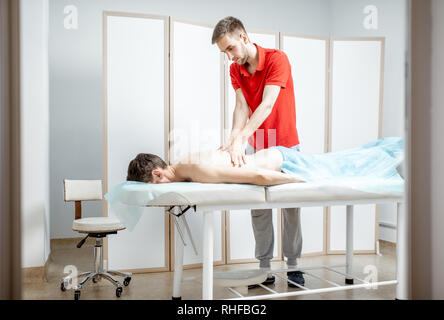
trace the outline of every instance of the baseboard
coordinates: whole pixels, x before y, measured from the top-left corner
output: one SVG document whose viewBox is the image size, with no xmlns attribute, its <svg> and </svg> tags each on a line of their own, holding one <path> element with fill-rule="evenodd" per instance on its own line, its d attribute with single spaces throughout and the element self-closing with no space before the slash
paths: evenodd
<svg viewBox="0 0 444 320">
<path fill-rule="evenodd" d="M 379 239 L 378 242 L 379 240 L 380 245 L 396 248 L 396 243 L 384 240 Z"/>
</svg>

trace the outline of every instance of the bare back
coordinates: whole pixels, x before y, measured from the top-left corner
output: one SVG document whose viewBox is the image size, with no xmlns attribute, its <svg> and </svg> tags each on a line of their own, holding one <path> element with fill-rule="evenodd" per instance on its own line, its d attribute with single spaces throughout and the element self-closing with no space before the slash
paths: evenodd
<svg viewBox="0 0 444 320">
<path fill-rule="evenodd" d="M 220 167 L 233 167 L 229 152 L 217 150 L 207 150 L 186 155 L 180 158 L 172 164 L 184 163 L 193 164 L 199 164 Z M 246 165 L 243 165 L 241 168 L 252 170 L 259 169 L 263 169 L 275 171 L 280 171 L 283 161 L 281 152 L 276 149 L 270 148 L 272 149 L 266 149 L 259 151 L 252 155 L 246 155 Z"/>
</svg>

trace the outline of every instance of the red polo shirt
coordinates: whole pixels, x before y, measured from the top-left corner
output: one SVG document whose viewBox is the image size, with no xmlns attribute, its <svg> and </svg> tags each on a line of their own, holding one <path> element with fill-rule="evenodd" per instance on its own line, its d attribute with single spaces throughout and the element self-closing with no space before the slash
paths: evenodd
<svg viewBox="0 0 444 320">
<path fill-rule="evenodd" d="M 299 144 L 299 140 L 296 125 L 296 119 L 294 89 L 290 63 L 285 53 L 276 49 L 269 49 L 263 48 L 254 43 L 257 48 L 259 58 L 258 65 L 254 73 L 251 76 L 244 65 L 240 66 L 236 63 L 232 63 L 230 67 L 230 73 L 232 84 L 234 90 L 241 89 L 250 108 L 250 118 L 262 101 L 265 85 L 279 85 L 281 89 L 277 99 L 273 107 L 272 112 L 249 139 L 249 144 L 257 150 L 265 149 L 274 146 L 280 146 L 291 147 Z"/>
</svg>

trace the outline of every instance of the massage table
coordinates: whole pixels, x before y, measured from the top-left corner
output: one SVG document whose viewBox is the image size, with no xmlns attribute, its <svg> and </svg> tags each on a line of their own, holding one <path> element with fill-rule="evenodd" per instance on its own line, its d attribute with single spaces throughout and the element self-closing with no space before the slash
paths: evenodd
<svg viewBox="0 0 444 320">
<path fill-rule="evenodd" d="M 196 213 L 203 214 L 203 254 L 202 299 L 213 299 L 213 212 L 223 210 L 289 208 L 316 207 L 346 205 L 346 257 L 345 265 L 325 266 L 293 269 L 302 271 L 310 276 L 309 269 L 323 269 L 338 273 L 345 276 L 346 285 L 341 285 L 322 279 L 332 285 L 331 287 L 315 289 L 299 286 L 302 290 L 296 290 L 291 292 L 279 293 L 267 287 L 261 286 L 271 294 L 251 296 L 245 296 L 233 288 L 229 289 L 237 296 L 233 299 L 267 299 L 321 293 L 367 287 L 390 285 L 396 285 L 396 299 L 408 299 L 408 223 L 405 210 L 403 194 L 400 190 L 380 192 L 364 192 L 355 187 L 351 188 L 343 184 L 338 185 L 317 183 L 295 183 L 266 187 L 244 184 L 175 183 L 150 185 L 152 192 L 147 192 L 144 186 L 137 185 L 128 186 L 127 190 L 120 195 L 120 201 L 127 204 L 150 207 L 165 207 L 168 213 L 172 215 L 180 237 L 176 237 L 175 246 L 175 258 L 173 299 L 180 299 L 183 267 L 183 258 L 185 241 L 184 234 L 186 230 L 190 238 L 191 243 L 196 251 L 194 242 L 186 220 L 187 215 Z M 352 272 L 353 258 L 353 211 L 354 205 L 370 204 L 384 204 L 387 203 L 397 203 L 397 245 L 396 249 L 397 261 L 396 279 L 388 281 L 368 282 L 353 276 Z M 282 278 L 279 273 L 294 270 L 272 270 L 268 273 Z M 346 270 L 343 274 L 333 268 L 345 266 Z M 256 279 L 261 279 L 259 274 L 255 274 Z M 357 279 L 360 283 L 354 284 Z"/>
</svg>

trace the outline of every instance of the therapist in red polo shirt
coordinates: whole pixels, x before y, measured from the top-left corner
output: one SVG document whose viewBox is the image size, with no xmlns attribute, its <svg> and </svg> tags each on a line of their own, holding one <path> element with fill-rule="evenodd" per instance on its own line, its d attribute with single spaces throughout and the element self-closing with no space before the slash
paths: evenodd
<svg viewBox="0 0 444 320">
<path fill-rule="evenodd" d="M 212 43 L 216 43 L 220 50 L 226 54 L 229 59 L 233 61 L 230 68 L 231 82 L 236 94 L 236 104 L 233 117 L 233 126 L 229 140 L 221 149 L 230 152 L 233 166 L 241 166 L 245 164 L 243 145 L 248 140 L 247 152 L 251 153 L 274 146 L 282 146 L 299 150 L 299 140 L 296 125 L 295 102 L 291 65 L 285 53 L 279 50 L 262 48 L 255 43 L 251 43 L 241 21 L 233 17 L 227 17 L 218 22 L 213 32 Z M 270 262 L 273 256 L 274 240 L 272 217 L 272 209 L 252 210 L 252 223 L 256 243 L 255 256 L 260 262 L 260 268 L 270 270 Z M 282 236 L 283 252 L 287 260 L 288 269 L 296 268 L 296 259 L 300 256 L 302 248 L 302 235 L 300 223 L 300 213 L 298 208 L 283 209 L 283 232 Z M 304 286 L 304 279 L 301 271 L 287 272 L 290 287 L 296 287 L 295 283 Z M 272 275 L 263 284 L 273 284 L 275 280 Z"/>
</svg>

